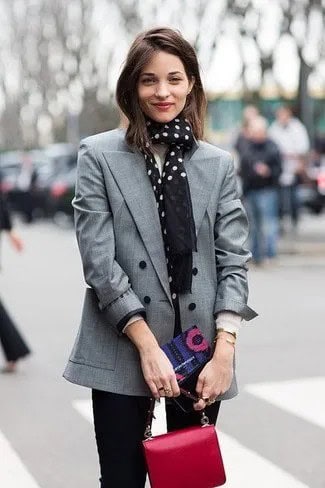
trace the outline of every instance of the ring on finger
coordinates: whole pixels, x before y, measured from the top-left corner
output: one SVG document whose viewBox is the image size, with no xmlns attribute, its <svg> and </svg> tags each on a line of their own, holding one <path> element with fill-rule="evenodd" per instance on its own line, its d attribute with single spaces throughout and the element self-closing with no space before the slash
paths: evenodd
<svg viewBox="0 0 325 488">
<path fill-rule="evenodd" d="M 158 391 L 164 391 L 165 390 L 164 387 L 160 387 L 159 386 Z"/>
<path fill-rule="evenodd" d="M 164 388 L 164 392 L 167 394 L 171 393 L 172 391 L 172 389 L 170 388 Z"/>
<path fill-rule="evenodd" d="M 209 406 L 215 403 L 216 401 L 216 399 L 210 399 L 212 400 L 209 399 L 207 403 L 208 407 Z"/>
</svg>

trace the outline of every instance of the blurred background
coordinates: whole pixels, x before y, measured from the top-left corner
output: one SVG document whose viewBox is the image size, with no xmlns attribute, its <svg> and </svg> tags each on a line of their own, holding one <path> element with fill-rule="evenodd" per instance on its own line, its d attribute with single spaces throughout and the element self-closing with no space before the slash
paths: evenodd
<svg viewBox="0 0 325 488">
<path fill-rule="evenodd" d="M 0 189 L 12 212 L 14 229 L 23 241 L 23 252 L 18 256 L 2 231 L 0 288 L 1 299 L 32 352 L 24 361 L 18 361 L 15 373 L 0 375 L 0 488 L 89 488 L 97 486 L 98 471 L 88 390 L 65 383 L 61 376 L 79 324 L 84 286 L 79 255 L 74 235 L 71 201 L 74 191 L 78 146 L 81 138 L 117 127 L 121 123 L 115 101 L 115 84 L 130 43 L 138 32 L 156 25 L 166 25 L 179 29 L 198 52 L 208 102 L 206 137 L 209 142 L 232 152 L 238 172 L 238 182 L 246 206 L 244 160 L 250 162 L 250 154 L 239 142 L 242 138 L 249 144 L 261 144 L 251 135 L 247 106 L 265 119 L 267 139 L 276 143 L 281 155 L 282 175 L 291 160 L 291 182 L 277 181 L 279 211 L 278 216 L 277 252 L 260 260 L 255 257 L 250 267 L 250 304 L 260 315 L 240 332 L 237 359 L 241 394 L 237 399 L 222 406 L 219 426 L 228 477 L 227 488 L 324 488 L 325 406 L 324 328 L 325 226 L 325 0 L 88 0 L 0 0 Z M 290 186 L 294 191 L 296 217 L 283 195 Z M 298 127 L 286 150 L 285 133 L 291 123 Z M 290 116 L 284 125 L 279 118 L 279 107 L 289 107 Z M 249 213 L 252 227 L 256 226 L 256 215 Z M 6 358 L 0 349 L 0 359 L 6 369 Z M 156 429 L 162 429 L 165 420 L 161 416 Z"/>
</svg>

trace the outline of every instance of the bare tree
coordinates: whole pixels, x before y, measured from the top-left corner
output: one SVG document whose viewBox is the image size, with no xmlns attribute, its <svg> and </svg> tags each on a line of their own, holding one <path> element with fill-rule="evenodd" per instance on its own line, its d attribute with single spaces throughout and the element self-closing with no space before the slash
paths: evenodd
<svg viewBox="0 0 325 488">
<path fill-rule="evenodd" d="M 9 56 L 12 61 L 11 71 L 16 81 L 16 91 L 10 96 L 10 82 L 2 76 L 0 83 L 4 94 L 5 108 L 2 116 L 3 122 L 9 109 L 12 123 L 10 129 L 15 126 L 16 145 L 21 147 L 49 141 L 49 134 L 53 133 L 64 124 L 71 132 L 67 134 L 74 143 L 78 136 L 78 118 L 83 108 L 83 101 L 87 90 L 93 91 L 97 84 L 96 69 L 93 58 L 89 53 L 93 37 L 91 25 L 91 3 L 84 0 L 71 0 L 68 4 L 62 0 L 48 0 L 23 2 L 19 0 L 8 1 L 2 0 L 2 9 L 8 20 L 7 45 L 0 53 L 0 64 Z M 8 141 L 11 137 L 8 133 L 9 125 L 2 123 L 2 131 L 8 134 L 3 138 Z"/>
<path fill-rule="evenodd" d="M 285 38 L 290 38 L 296 47 L 297 58 L 299 62 L 299 77 L 297 81 L 298 103 L 300 115 L 310 128 L 312 115 L 308 101 L 308 84 L 311 76 L 320 76 L 319 61 L 325 57 L 324 18 L 325 0 L 278 0 L 266 3 L 252 0 L 198 0 L 191 2 L 184 0 L 71 0 L 0 0 L 0 7 L 3 20 L 0 35 L 0 104 L 2 145 L 21 147 L 45 143 L 59 137 L 75 142 L 81 134 L 108 129 L 117 123 L 113 107 L 116 81 L 130 42 L 139 31 L 158 25 L 168 25 L 179 29 L 197 50 L 201 66 L 206 78 L 211 72 L 221 39 L 228 38 L 235 40 L 239 57 L 238 66 L 238 79 L 232 81 L 232 86 L 243 88 L 244 96 L 250 97 L 253 89 L 258 97 L 261 88 L 271 80 L 281 93 L 283 89 L 282 82 L 276 73 L 277 55 Z M 255 52 L 253 68 L 248 52 Z M 268 29 L 271 33 L 268 39 L 265 33 Z M 251 82 L 253 72 L 255 82 Z"/>
</svg>

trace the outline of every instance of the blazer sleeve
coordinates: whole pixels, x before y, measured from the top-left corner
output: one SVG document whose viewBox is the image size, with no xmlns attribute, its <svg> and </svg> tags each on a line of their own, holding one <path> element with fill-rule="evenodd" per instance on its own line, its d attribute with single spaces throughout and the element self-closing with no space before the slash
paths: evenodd
<svg viewBox="0 0 325 488">
<path fill-rule="evenodd" d="M 215 317 L 221 311 L 228 310 L 239 314 L 246 320 L 250 320 L 258 315 L 251 308 L 247 306 L 248 292 L 247 273 L 247 262 L 251 259 L 251 254 L 244 246 L 248 236 L 248 222 L 246 214 L 241 201 L 238 196 L 238 191 L 233 162 L 229 154 L 227 169 L 221 189 L 214 230 L 215 244 L 215 253 L 217 272 L 217 291 L 214 310 Z"/>
<path fill-rule="evenodd" d="M 74 208 L 76 234 L 82 261 L 86 283 L 95 291 L 98 298 L 99 307 L 106 316 L 108 324 L 114 327 L 120 333 L 131 316 L 135 314 L 140 314 L 145 317 L 145 309 L 137 296 L 131 288 L 128 277 L 115 259 L 115 246 L 113 218 L 101 168 L 92 148 L 82 140 L 78 157 L 78 168 L 75 195 L 72 203 Z"/>
</svg>

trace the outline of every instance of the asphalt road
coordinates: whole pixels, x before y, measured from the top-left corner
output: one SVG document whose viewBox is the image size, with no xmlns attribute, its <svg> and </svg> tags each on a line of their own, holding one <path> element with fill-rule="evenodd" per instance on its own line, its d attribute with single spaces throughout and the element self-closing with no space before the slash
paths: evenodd
<svg viewBox="0 0 325 488">
<path fill-rule="evenodd" d="M 295 252 L 288 252 L 288 241 L 284 247 L 286 252 L 272 268 L 250 270 L 250 305 L 260 313 L 259 317 L 242 329 L 238 346 L 237 365 L 241 393 L 235 400 L 222 404 L 219 426 L 226 466 L 229 475 L 228 488 L 325 488 L 324 450 L 325 446 L 324 286 L 325 270 L 325 252 L 309 252 L 314 241 L 322 244 L 325 240 L 324 218 L 314 219 L 305 217 L 306 229 L 311 229 L 312 241 L 299 237 L 292 244 Z M 25 241 L 25 252 L 18 257 L 4 241 L 2 248 L 1 296 L 22 330 L 33 351 L 33 355 L 21 364 L 17 375 L 0 375 L 0 488 L 97 488 L 98 466 L 92 426 L 89 420 L 89 391 L 66 382 L 61 376 L 76 333 L 80 316 L 84 288 L 79 257 L 73 231 L 42 222 L 18 228 Z M 309 251 L 304 254 L 304 244 Z"/>
</svg>

